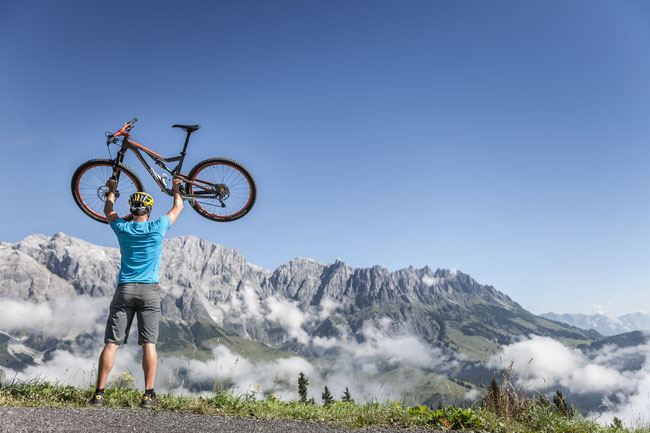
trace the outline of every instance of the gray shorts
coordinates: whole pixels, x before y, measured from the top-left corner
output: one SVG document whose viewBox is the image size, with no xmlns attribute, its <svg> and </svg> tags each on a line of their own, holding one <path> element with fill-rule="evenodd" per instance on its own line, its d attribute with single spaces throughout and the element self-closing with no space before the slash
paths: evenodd
<svg viewBox="0 0 650 433">
<path fill-rule="evenodd" d="M 123 283 L 118 285 L 110 305 L 110 310 L 105 332 L 105 343 L 126 344 L 133 318 L 137 313 L 138 331 L 138 344 L 149 343 L 155 344 L 157 342 L 161 312 L 160 307 L 160 293 L 157 282 L 153 284 L 135 283 Z"/>
</svg>

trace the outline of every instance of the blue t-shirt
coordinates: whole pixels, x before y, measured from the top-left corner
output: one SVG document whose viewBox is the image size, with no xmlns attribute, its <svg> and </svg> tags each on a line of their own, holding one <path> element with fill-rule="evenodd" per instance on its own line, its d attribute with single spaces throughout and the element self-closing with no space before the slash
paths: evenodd
<svg viewBox="0 0 650 433">
<path fill-rule="evenodd" d="M 169 217 L 165 215 L 154 222 L 127 222 L 119 218 L 109 223 L 111 227 L 117 236 L 120 247 L 121 257 L 121 266 L 118 283 L 159 283 L 159 269 L 161 257 L 163 239 L 171 224 Z"/>
</svg>

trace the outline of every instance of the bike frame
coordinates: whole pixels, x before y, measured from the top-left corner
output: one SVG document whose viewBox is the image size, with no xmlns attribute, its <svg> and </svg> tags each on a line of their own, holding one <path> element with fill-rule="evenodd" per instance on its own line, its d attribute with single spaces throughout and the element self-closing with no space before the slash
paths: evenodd
<svg viewBox="0 0 650 433">
<path fill-rule="evenodd" d="M 173 177 L 179 177 L 186 183 L 202 189 L 191 194 L 187 194 L 184 190 L 180 193 L 183 198 L 202 198 L 208 196 L 214 196 L 216 188 L 220 185 L 198 179 L 192 181 L 185 175 L 180 172 L 186 155 L 186 151 L 191 133 L 188 131 L 183 148 L 179 156 L 166 158 L 138 143 L 129 139 L 130 135 L 127 131 L 127 124 L 114 135 L 114 137 L 123 136 L 121 148 L 118 152 L 113 164 L 113 177 L 119 182 L 120 171 L 118 169 L 118 165 L 123 162 L 127 151 L 131 150 L 145 167 L 153 179 L 163 192 L 173 197 L 173 190 L 165 185 L 162 179 L 153 169 L 142 154 L 142 151 L 153 160 L 155 164 L 159 166 Z M 165 163 L 178 162 L 175 168 L 169 168 Z"/>
</svg>

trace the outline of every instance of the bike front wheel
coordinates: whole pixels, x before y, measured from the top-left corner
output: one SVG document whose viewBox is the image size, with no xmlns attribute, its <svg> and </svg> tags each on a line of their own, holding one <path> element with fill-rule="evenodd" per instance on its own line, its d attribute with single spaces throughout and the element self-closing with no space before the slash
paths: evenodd
<svg viewBox="0 0 650 433">
<path fill-rule="evenodd" d="M 188 176 L 187 191 L 193 199 L 190 203 L 194 210 L 202 216 L 213 221 L 226 222 L 237 220 L 247 214 L 256 202 L 257 188 L 253 177 L 243 165 L 233 160 L 225 158 L 211 158 L 198 163 L 190 172 Z"/>
<path fill-rule="evenodd" d="M 114 161 L 109 159 L 93 159 L 79 166 L 72 177 L 71 188 L 74 200 L 84 213 L 96 221 L 108 224 L 109 222 L 104 214 L 104 207 L 108 190 L 105 184 L 112 175 Z M 115 212 L 120 216 L 127 216 L 131 211 L 128 203 L 129 197 L 132 193 L 145 190 L 142 182 L 135 172 L 121 163 L 117 168 L 120 173 L 114 206 Z"/>
</svg>

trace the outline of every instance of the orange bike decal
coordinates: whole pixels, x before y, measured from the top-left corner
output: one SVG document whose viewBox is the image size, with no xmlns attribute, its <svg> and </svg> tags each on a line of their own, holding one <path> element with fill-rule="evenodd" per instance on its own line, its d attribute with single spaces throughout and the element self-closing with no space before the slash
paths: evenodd
<svg viewBox="0 0 650 433">
<path fill-rule="evenodd" d="M 131 140 L 129 140 L 129 143 L 136 145 L 138 147 L 148 153 L 156 156 L 161 159 L 164 159 L 164 157 L 163 157 L 157 153 L 137 143 Z"/>
</svg>

